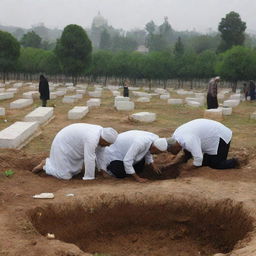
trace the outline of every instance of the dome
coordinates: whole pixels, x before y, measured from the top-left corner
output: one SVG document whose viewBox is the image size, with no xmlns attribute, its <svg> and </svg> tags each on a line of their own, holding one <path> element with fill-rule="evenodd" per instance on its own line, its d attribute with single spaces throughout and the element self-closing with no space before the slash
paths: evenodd
<svg viewBox="0 0 256 256">
<path fill-rule="evenodd" d="M 106 26 L 107 24 L 107 20 L 102 17 L 99 11 L 98 14 L 93 20 L 92 25 L 92 26 L 97 27 Z"/>
</svg>

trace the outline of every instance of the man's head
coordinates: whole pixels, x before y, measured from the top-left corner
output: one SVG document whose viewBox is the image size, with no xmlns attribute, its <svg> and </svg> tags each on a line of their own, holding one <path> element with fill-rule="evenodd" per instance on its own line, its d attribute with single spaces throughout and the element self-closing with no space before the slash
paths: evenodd
<svg viewBox="0 0 256 256">
<path fill-rule="evenodd" d="M 159 154 L 165 152 L 167 149 L 167 142 L 165 138 L 158 138 L 160 139 L 156 139 L 151 145 L 151 146 L 149 150 L 151 154 Z"/>
<path fill-rule="evenodd" d="M 216 76 L 214 79 L 214 81 L 219 82 L 220 80 L 220 76 Z"/>
<path fill-rule="evenodd" d="M 171 138 L 167 138 L 166 140 L 168 145 L 167 150 L 169 152 L 175 155 L 179 153 L 182 148 L 178 142 L 174 139 L 170 137 Z"/>
<path fill-rule="evenodd" d="M 117 131 L 115 129 L 111 128 L 103 128 L 101 132 L 100 138 L 99 141 L 99 145 L 103 147 L 109 146 L 114 143 L 118 135 Z"/>
</svg>

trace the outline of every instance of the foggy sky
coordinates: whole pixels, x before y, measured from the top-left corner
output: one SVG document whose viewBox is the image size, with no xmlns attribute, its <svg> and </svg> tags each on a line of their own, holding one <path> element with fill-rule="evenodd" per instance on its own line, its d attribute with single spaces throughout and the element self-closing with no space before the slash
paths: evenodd
<svg viewBox="0 0 256 256">
<path fill-rule="evenodd" d="M 69 24 L 77 24 L 86 27 L 90 27 L 93 19 L 100 10 L 101 15 L 108 20 L 108 24 L 116 28 L 121 28 L 128 30 L 135 28 L 144 28 L 146 23 L 152 20 L 158 25 L 162 23 L 166 15 L 172 28 L 176 30 L 191 30 L 195 29 L 196 31 L 205 32 L 210 28 L 216 31 L 221 18 L 231 11 L 238 12 L 247 25 L 247 29 L 256 32 L 256 0 L 0 0 L 0 25 L 6 25 L 17 26 L 25 28 L 29 28 L 33 25 L 42 22 L 48 27 L 53 28 L 63 28 Z"/>
</svg>

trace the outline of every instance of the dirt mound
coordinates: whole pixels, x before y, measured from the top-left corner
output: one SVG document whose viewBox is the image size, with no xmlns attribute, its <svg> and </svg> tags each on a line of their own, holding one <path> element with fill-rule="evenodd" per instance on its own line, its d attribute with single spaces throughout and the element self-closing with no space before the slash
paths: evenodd
<svg viewBox="0 0 256 256">
<path fill-rule="evenodd" d="M 235 204 L 229 199 L 216 202 L 201 201 L 191 200 L 187 201 L 174 199 L 173 198 L 163 203 L 140 203 L 122 202 L 118 201 L 113 205 L 100 205 L 94 208 L 87 208 L 80 203 L 53 205 L 49 205 L 44 208 L 39 207 L 29 211 L 28 214 L 31 221 L 35 228 L 45 237 L 48 233 L 53 233 L 57 239 L 70 243 L 74 243 L 83 250 L 90 253 L 100 253 L 123 256 L 136 255 L 146 255 L 150 256 L 159 255 L 178 255 L 183 256 L 204 255 L 208 255 L 219 252 L 226 253 L 230 252 L 238 241 L 245 238 L 248 232 L 252 230 L 252 221 L 248 214 L 244 211 L 241 204 Z"/>
</svg>

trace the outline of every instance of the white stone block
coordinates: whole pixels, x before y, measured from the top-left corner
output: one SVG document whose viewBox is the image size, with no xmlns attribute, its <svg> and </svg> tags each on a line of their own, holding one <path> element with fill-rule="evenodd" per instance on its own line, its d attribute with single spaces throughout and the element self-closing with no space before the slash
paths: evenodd
<svg viewBox="0 0 256 256">
<path fill-rule="evenodd" d="M 205 93 L 194 93 L 196 98 L 200 98 L 203 97 L 204 98 L 205 97 Z"/>
<path fill-rule="evenodd" d="M 74 86 L 75 85 L 71 82 L 72 83 L 65 83 L 65 86 L 70 87 Z"/>
<path fill-rule="evenodd" d="M 0 88 L 0 93 L 5 92 L 5 88 Z"/>
<path fill-rule="evenodd" d="M 5 86 L 5 84 L 4 83 L 0 83 L 0 88 L 4 88 Z"/>
<path fill-rule="evenodd" d="M 206 109 L 204 112 L 204 118 L 206 118 L 216 120 L 221 120 L 223 119 L 222 108 L 218 108 L 216 109 Z"/>
<path fill-rule="evenodd" d="M 141 112 L 133 114 L 131 116 L 132 119 L 142 122 L 152 122 L 156 120 L 156 115 L 155 113 L 147 112 Z"/>
<path fill-rule="evenodd" d="M 52 100 L 57 98 L 57 93 L 55 92 L 51 92 L 50 95 L 50 99 Z"/>
<path fill-rule="evenodd" d="M 241 100 L 227 100 L 223 102 L 223 106 L 226 107 L 235 107 L 239 105 L 240 101 Z"/>
<path fill-rule="evenodd" d="M 232 108 L 230 107 L 223 107 L 222 110 L 223 115 L 231 115 L 232 113 Z"/>
<path fill-rule="evenodd" d="M 112 95 L 115 96 L 120 96 L 121 93 L 118 91 L 112 91 Z"/>
<path fill-rule="evenodd" d="M 256 120 L 256 111 L 250 114 L 250 118 Z"/>
<path fill-rule="evenodd" d="M 186 101 L 187 105 L 193 107 L 200 107 L 200 103 L 195 101 Z"/>
<path fill-rule="evenodd" d="M 38 123 L 36 122 L 15 122 L 15 123 L 1 131 L 0 132 L 0 148 L 16 148 L 20 147 L 23 143 L 37 131 L 38 127 Z"/>
<path fill-rule="evenodd" d="M 10 109 L 17 109 L 24 108 L 28 106 L 33 104 L 33 99 L 19 99 L 10 103 Z"/>
<path fill-rule="evenodd" d="M 201 107 L 204 103 L 204 98 L 194 98 L 186 97 L 185 100 L 186 102 L 191 101 L 198 102 L 200 105 Z"/>
<path fill-rule="evenodd" d="M 74 95 L 70 96 L 64 96 L 62 100 L 63 103 L 75 103 L 77 100 L 78 99 L 74 97 Z"/>
<path fill-rule="evenodd" d="M 5 108 L 0 107 L 0 116 L 4 116 L 5 114 Z"/>
<path fill-rule="evenodd" d="M 37 87 L 39 86 L 33 84 L 29 85 L 29 89 L 30 89 L 34 90 L 39 88 Z"/>
<path fill-rule="evenodd" d="M 101 99 L 98 99 L 94 98 L 96 99 L 89 99 L 87 102 L 87 106 L 90 107 L 99 107 L 101 104 Z"/>
<path fill-rule="evenodd" d="M 114 106 L 116 107 L 117 102 L 126 101 L 130 101 L 130 98 L 129 97 L 117 96 L 116 95 L 114 102 Z"/>
<path fill-rule="evenodd" d="M 128 101 L 117 101 L 115 106 L 117 110 L 120 110 L 129 111 L 134 109 L 134 102 Z"/>
<path fill-rule="evenodd" d="M 30 99 L 38 99 L 40 95 L 38 91 L 31 91 L 23 93 L 23 98 Z"/>
<path fill-rule="evenodd" d="M 78 99 L 78 100 L 83 98 L 83 94 L 77 94 L 73 96 L 77 99 Z"/>
<path fill-rule="evenodd" d="M 171 98 L 170 97 L 170 95 L 168 94 L 161 94 L 160 97 L 160 99 L 164 99 L 163 100 Z"/>
<path fill-rule="evenodd" d="M 195 93 L 192 91 L 186 91 L 182 89 L 180 89 L 176 91 L 177 94 L 182 95 L 191 95 Z"/>
<path fill-rule="evenodd" d="M 78 84 L 77 83 L 76 88 L 80 88 L 81 89 L 86 90 L 88 86 L 85 84 Z"/>
<path fill-rule="evenodd" d="M 12 92 L 2 92 L 4 93 L 0 93 L 0 100 L 10 99 L 14 97 L 14 93 Z"/>
<path fill-rule="evenodd" d="M 218 99 L 223 100 L 225 97 L 225 95 L 223 94 L 218 94 L 217 97 Z"/>
<path fill-rule="evenodd" d="M 166 94 L 167 92 L 168 91 L 162 88 L 156 88 L 154 91 L 159 94 Z"/>
<path fill-rule="evenodd" d="M 58 90 L 57 89 L 56 94 L 59 98 L 59 96 L 64 96 L 66 93 L 67 92 L 62 90 Z"/>
<path fill-rule="evenodd" d="M 77 89 L 76 88 L 72 86 L 69 86 L 65 89 L 67 89 L 67 92 L 73 92 Z"/>
<path fill-rule="evenodd" d="M 21 88 L 23 85 L 23 83 L 16 83 L 12 85 L 14 86 L 12 87 L 17 88 Z"/>
<path fill-rule="evenodd" d="M 150 98 L 146 97 L 140 97 L 135 101 L 140 102 L 150 102 Z"/>
<path fill-rule="evenodd" d="M 240 100 L 241 98 L 241 94 L 234 94 L 230 96 L 230 99 L 233 100 Z"/>
<path fill-rule="evenodd" d="M 86 90 L 82 89 L 77 89 L 76 92 L 78 94 L 82 94 L 83 96 L 86 92 Z"/>
<path fill-rule="evenodd" d="M 170 104 L 174 104 L 172 105 L 179 104 L 183 104 L 183 99 L 168 99 L 167 103 Z"/>
<path fill-rule="evenodd" d="M 14 94 L 18 92 L 18 88 L 10 88 L 5 90 L 7 91 L 5 92 L 10 92 L 14 93 Z"/>
<path fill-rule="evenodd" d="M 25 116 L 24 121 L 28 121 L 30 122 L 34 121 L 39 123 L 40 124 L 41 124 L 49 120 L 53 115 L 53 107 L 38 107 L 27 115 Z"/>
<path fill-rule="evenodd" d="M 90 97 L 95 97 L 96 98 L 101 97 L 102 93 L 101 91 L 89 91 L 88 94 Z"/>
<path fill-rule="evenodd" d="M 88 106 L 77 106 L 75 107 L 68 112 L 68 119 L 82 119 L 89 111 L 89 110 Z"/>
</svg>

